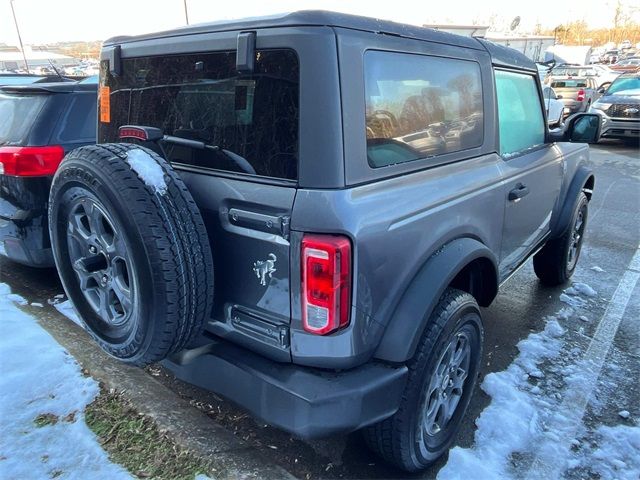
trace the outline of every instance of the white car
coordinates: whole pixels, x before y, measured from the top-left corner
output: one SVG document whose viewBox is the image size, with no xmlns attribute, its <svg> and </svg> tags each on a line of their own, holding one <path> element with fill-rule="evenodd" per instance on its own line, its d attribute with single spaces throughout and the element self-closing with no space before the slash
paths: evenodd
<svg viewBox="0 0 640 480">
<path fill-rule="evenodd" d="M 564 104 L 560 101 L 553 88 L 546 86 L 543 89 L 543 93 L 548 125 L 550 129 L 559 127 L 563 122 Z"/>
</svg>

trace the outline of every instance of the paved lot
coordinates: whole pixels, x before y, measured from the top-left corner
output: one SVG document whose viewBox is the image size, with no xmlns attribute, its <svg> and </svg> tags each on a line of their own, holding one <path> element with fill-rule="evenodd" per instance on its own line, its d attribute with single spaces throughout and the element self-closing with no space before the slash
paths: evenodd
<svg viewBox="0 0 640 480">
<path fill-rule="evenodd" d="M 576 321 L 568 325 L 567 342 L 583 353 L 588 348 L 602 318 L 608 315 L 607 306 L 629 269 L 629 264 L 638 249 L 640 241 L 640 152 L 638 145 L 606 140 L 592 149 L 592 163 L 597 176 L 595 192 L 591 203 L 587 240 L 574 280 L 588 284 L 597 291 L 597 298 L 578 309 L 577 314 L 587 317 L 588 321 Z M 315 478 L 401 478 L 404 474 L 386 466 L 368 452 L 358 434 L 311 442 L 303 442 L 275 429 L 261 424 L 236 407 L 212 394 L 175 380 L 157 366 L 147 371 L 216 421 L 264 452 L 269 452 L 272 459 L 297 476 Z M 484 366 L 482 376 L 506 369 L 518 353 L 516 343 L 531 333 L 544 329 L 544 317 L 558 313 L 565 305 L 559 298 L 564 288 L 545 288 L 538 283 L 529 264 L 503 286 L 495 303 L 484 311 L 486 334 Z M 640 286 L 635 285 L 610 348 L 605 351 L 607 355 L 601 381 L 594 385 L 596 401 L 591 401 L 586 407 L 584 423 L 617 424 L 620 409 L 631 410 L 631 414 L 640 417 L 640 393 L 637 380 L 640 376 Z M 43 303 L 63 291 L 53 271 L 38 271 L 0 260 L 0 281 L 10 284 L 13 290 L 31 301 Z M 473 444 L 474 421 L 489 402 L 489 397 L 478 388 L 456 444 L 466 448 Z M 433 479 L 444 463 L 445 458 L 422 476 Z M 533 459 L 522 459 L 522 471 L 526 471 Z M 620 371 L 608 371 L 614 363 L 625 367 Z"/>
</svg>

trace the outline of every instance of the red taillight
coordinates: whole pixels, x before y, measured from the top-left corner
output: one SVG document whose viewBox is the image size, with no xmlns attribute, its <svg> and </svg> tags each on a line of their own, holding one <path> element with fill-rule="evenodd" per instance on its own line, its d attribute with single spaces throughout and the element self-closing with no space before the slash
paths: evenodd
<svg viewBox="0 0 640 480">
<path fill-rule="evenodd" d="M 123 139 L 128 138 L 132 138 L 144 141 L 148 140 L 148 136 L 146 131 L 144 129 L 135 127 L 124 126 L 119 128 L 119 138 Z"/>
<path fill-rule="evenodd" d="M 584 101 L 585 97 L 585 93 L 584 89 L 580 89 L 577 94 L 577 101 Z"/>
<path fill-rule="evenodd" d="M 344 237 L 328 235 L 305 235 L 302 241 L 301 259 L 302 263 L 302 312 L 303 326 L 306 331 L 320 335 L 325 335 L 345 326 L 349 323 L 349 318 L 351 287 L 351 245 L 349 240 Z"/>
<path fill-rule="evenodd" d="M 60 146 L 20 147 L 9 147 L 5 146 L 0 148 L 0 174 L 15 176 L 46 176 L 55 174 L 58 167 L 64 157 L 64 149 Z"/>
</svg>

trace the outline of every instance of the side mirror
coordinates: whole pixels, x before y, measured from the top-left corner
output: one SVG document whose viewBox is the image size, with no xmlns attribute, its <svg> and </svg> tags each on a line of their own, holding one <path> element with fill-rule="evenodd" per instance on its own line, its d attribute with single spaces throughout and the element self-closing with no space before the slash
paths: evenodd
<svg viewBox="0 0 640 480">
<path fill-rule="evenodd" d="M 565 120 L 564 127 L 549 133 L 549 138 L 551 141 L 562 142 L 589 143 L 593 143 L 597 142 L 600 136 L 601 124 L 601 119 L 598 114 L 588 113 L 578 113 L 571 116 Z"/>
<path fill-rule="evenodd" d="M 602 94 L 604 94 L 606 90 L 604 87 L 601 87 L 597 89 L 597 93 Z"/>
</svg>

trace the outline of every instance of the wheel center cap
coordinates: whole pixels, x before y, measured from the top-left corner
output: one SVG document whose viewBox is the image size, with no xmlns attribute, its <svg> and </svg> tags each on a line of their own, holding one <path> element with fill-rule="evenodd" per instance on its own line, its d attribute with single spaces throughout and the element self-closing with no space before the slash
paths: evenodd
<svg viewBox="0 0 640 480">
<path fill-rule="evenodd" d="M 449 386 L 450 379 L 449 375 L 445 375 L 445 376 L 441 385 L 441 389 L 442 391 L 446 391 Z"/>
</svg>

